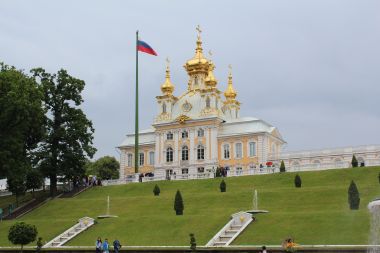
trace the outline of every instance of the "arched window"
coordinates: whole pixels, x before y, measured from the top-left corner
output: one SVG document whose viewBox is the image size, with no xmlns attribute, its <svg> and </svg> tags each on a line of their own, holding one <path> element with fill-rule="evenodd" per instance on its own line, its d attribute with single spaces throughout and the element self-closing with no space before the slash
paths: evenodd
<svg viewBox="0 0 380 253">
<path fill-rule="evenodd" d="M 207 97 L 206 100 L 206 108 L 210 108 L 210 105 L 211 101 L 209 97 Z"/>
<path fill-rule="evenodd" d="M 235 158 L 239 158 L 238 159 L 242 158 L 242 143 L 236 143 L 235 146 Z"/>
<path fill-rule="evenodd" d="M 185 130 L 183 130 L 182 133 L 182 138 L 184 139 L 188 138 L 188 132 Z"/>
<path fill-rule="evenodd" d="M 249 142 L 249 156 L 252 157 L 256 156 L 256 142 Z"/>
<path fill-rule="evenodd" d="M 168 132 L 167 135 L 167 140 L 173 140 L 173 133 L 172 132 Z"/>
<path fill-rule="evenodd" d="M 204 158 L 205 151 L 203 146 L 202 145 L 198 145 L 197 150 L 197 159 L 199 160 L 203 160 Z"/>
<path fill-rule="evenodd" d="M 188 148 L 187 146 L 183 146 L 182 149 L 182 160 L 184 161 L 188 161 L 188 156 L 189 158 L 188 153 Z"/>
<path fill-rule="evenodd" d="M 274 144 L 272 144 L 272 152 L 273 154 L 276 153 L 276 145 Z"/>
<path fill-rule="evenodd" d="M 166 162 L 173 162 L 173 149 L 170 147 L 169 146 L 166 150 Z"/>
<path fill-rule="evenodd" d="M 230 146 L 229 144 L 225 144 L 223 145 L 224 155 L 224 159 L 230 159 Z"/>
<path fill-rule="evenodd" d="M 199 129 L 198 132 L 198 137 L 203 137 L 204 135 L 204 130 L 203 129 Z"/>
<path fill-rule="evenodd" d="M 167 109 L 166 111 L 166 103 L 164 102 L 162 106 L 162 113 L 166 113 Z"/>
<path fill-rule="evenodd" d="M 196 76 L 195 75 L 194 81 L 194 85 L 197 86 L 199 85 L 198 77 Z"/>
<path fill-rule="evenodd" d="M 128 160 L 127 158 L 127 163 L 128 167 L 132 167 L 133 161 L 133 155 L 130 153 L 129 152 L 127 156 Z"/>
</svg>

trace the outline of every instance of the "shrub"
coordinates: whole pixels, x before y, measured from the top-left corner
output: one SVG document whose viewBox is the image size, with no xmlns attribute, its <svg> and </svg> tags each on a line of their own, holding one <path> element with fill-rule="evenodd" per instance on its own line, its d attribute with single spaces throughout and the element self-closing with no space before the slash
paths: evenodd
<svg viewBox="0 0 380 253">
<path fill-rule="evenodd" d="M 285 165 L 283 159 L 281 162 L 280 168 L 280 172 L 285 172 L 286 170 Z"/>
<path fill-rule="evenodd" d="M 360 201 L 359 192 L 357 187 L 354 181 L 352 180 L 348 189 L 348 200 L 349 206 L 351 210 L 355 210 L 359 209 Z"/>
<path fill-rule="evenodd" d="M 178 189 L 175 196 L 174 207 L 175 212 L 176 210 L 176 215 L 183 215 L 184 206 L 183 201 L 181 194 L 179 190 Z"/>
<path fill-rule="evenodd" d="M 190 248 L 192 251 L 196 251 L 196 241 L 195 237 L 193 233 L 191 233 L 190 235 L 189 233 L 190 239 Z"/>
<path fill-rule="evenodd" d="M 378 178 L 379 184 L 380 182 L 380 173 L 379 171 Z"/>
<path fill-rule="evenodd" d="M 156 184 L 153 190 L 153 192 L 155 196 L 159 196 L 160 192 L 160 189 L 158 185 Z"/>
<path fill-rule="evenodd" d="M 358 167 L 358 162 L 354 154 L 352 158 L 351 164 L 353 168 Z"/>
<path fill-rule="evenodd" d="M 21 253 L 23 249 L 23 246 L 28 244 L 36 240 L 36 237 L 38 233 L 36 227 L 33 225 L 27 224 L 23 222 L 18 222 L 16 223 L 10 227 L 8 235 L 8 240 L 13 244 L 17 245 L 21 245 Z"/>
<path fill-rule="evenodd" d="M 298 174 L 295 176 L 294 183 L 296 188 L 301 188 L 302 183 L 301 178 Z"/>
<path fill-rule="evenodd" d="M 220 184 L 220 191 L 222 192 L 226 192 L 226 184 L 224 180 L 222 180 Z"/>
<path fill-rule="evenodd" d="M 42 238 L 43 237 L 38 237 L 38 239 L 36 245 L 36 252 L 40 252 L 43 245 Z"/>
</svg>

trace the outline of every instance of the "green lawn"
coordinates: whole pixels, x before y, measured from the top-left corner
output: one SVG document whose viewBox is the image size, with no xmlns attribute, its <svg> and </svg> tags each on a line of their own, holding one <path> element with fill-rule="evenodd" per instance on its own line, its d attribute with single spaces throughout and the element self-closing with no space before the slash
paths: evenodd
<svg viewBox="0 0 380 253">
<path fill-rule="evenodd" d="M 71 241 L 68 245 L 93 245 L 95 240 L 99 236 L 113 240 L 117 238 L 125 245 L 189 245 L 189 233 L 195 233 L 198 245 L 203 245 L 209 241 L 219 229 L 223 227 L 233 213 L 252 208 L 252 197 L 254 187 L 258 190 L 259 208 L 269 210 L 268 214 L 258 214 L 257 218 L 235 242 L 236 245 L 255 245 L 272 244 L 279 245 L 286 236 L 293 236 L 299 244 L 366 244 L 368 240 L 369 222 L 369 214 L 366 206 L 368 202 L 380 194 L 380 186 L 378 180 L 379 167 L 298 173 L 302 179 L 302 188 L 294 188 L 294 173 L 226 178 L 227 193 L 219 193 L 219 179 L 184 181 L 168 181 L 158 182 L 162 194 L 158 197 L 153 196 L 152 191 L 155 183 L 132 184 L 120 186 L 100 187 L 89 190 L 72 199 L 56 199 L 20 219 L 20 220 L 36 225 L 42 237 L 47 241 L 65 230 L 83 216 L 95 217 L 106 212 L 106 196 L 111 195 L 111 214 L 118 215 L 118 218 L 98 220 L 98 224 Z M 360 211 L 349 211 L 347 201 L 347 189 L 352 178 L 356 181 L 361 199 Z M 185 208 L 183 216 L 176 216 L 172 207 L 176 189 L 180 189 L 184 199 Z M 0 225 L 0 246 L 9 245 L 7 234 L 9 227 L 15 221 L 3 221 Z"/>
</svg>

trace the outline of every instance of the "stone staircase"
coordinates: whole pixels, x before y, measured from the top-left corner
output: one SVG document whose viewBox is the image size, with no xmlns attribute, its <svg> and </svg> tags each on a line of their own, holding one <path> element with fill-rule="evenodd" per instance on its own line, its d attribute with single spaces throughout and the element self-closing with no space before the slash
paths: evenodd
<svg viewBox="0 0 380 253">
<path fill-rule="evenodd" d="M 88 217 L 84 217 L 80 219 L 79 219 L 78 223 L 73 226 L 55 238 L 44 245 L 43 248 L 54 248 L 62 246 L 70 240 L 76 236 L 90 227 L 95 224 L 95 220 L 92 218 Z"/>
<path fill-rule="evenodd" d="M 254 220 L 252 216 L 252 214 L 245 212 L 240 212 L 233 214 L 230 221 L 205 245 L 208 247 L 212 246 L 217 247 L 222 247 L 230 245 L 235 238 Z"/>
</svg>

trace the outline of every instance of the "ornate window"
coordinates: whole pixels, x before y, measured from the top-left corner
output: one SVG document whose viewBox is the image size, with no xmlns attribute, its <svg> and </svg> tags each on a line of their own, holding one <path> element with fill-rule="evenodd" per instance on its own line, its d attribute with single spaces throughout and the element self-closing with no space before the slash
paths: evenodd
<svg viewBox="0 0 380 253">
<path fill-rule="evenodd" d="M 188 174 L 188 168 L 183 168 L 182 170 L 182 174 Z"/>
<path fill-rule="evenodd" d="M 223 147 L 224 159 L 230 159 L 230 145 L 228 144 L 224 144 Z"/>
<path fill-rule="evenodd" d="M 199 81 L 197 76 L 195 76 L 194 81 L 194 85 L 197 86 L 199 85 Z"/>
<path fill-rule="evenodd" d="M 188 161 L 189 156 L 188 155 L 188 148 L 187 146 L 183 146 L 182 149 L 182 160 L 184 161 Z"/>
<path fill-rule="evenodd" d="M 168 147 L 166 151 L 166 162 L 173 162 L 173 149 L 170 147 Z"/>
<path fill-rule="evenodd" d="M 236 143 L 235 146 L 235 158 L 242 158 L 242 143 Z"/>
<path fill-rule="evenodd" d="M 204 130 L 203 129 L 199 129 L 198 132 L 198 137 L 203 137 L 204 135 Z"/>
<path fill-rule="evenodd" d="M 188 138 L 188 132 L 185 130 L 183 130 L 182 133 L 182 139 L 184 139 Z"/>
<path fill-rule="evenodd" d="M 127 165 L 128 167 L 132 167 L 133 159 L 133 155 L 130 153 L 128 153 L 127 158 Z"/>
<path fill-rule="evenodd" d="M 197 158 L 198 160 L 202 160 L 204 159 L 205 151 L 203 146 L 202 145 L 198 145 L 197 150 Z"/>
<path fill-rule="evenodd" d="M 209 97 L 207 95 L 206 102 L 206 108 L 210 108 L 211 101 Z"/>
<path fill-rule="evenodd" d="M 204 173 L 204 167 L 198 167 L 197 169 L 198 173 Z"/>
<path fill-rule="evenodd" d="M 167 140 L 173 140 L 173 133 L 172 132 L 168 132 L 167 135 Z"/>
<path fill-rule="evenodd" d="M 167 109 L 166 111 L 166 104 L 167 103 L 163 102 L 162 109 L 162 113 L 166 113 Z"/>
<path fill-rule="evenodd" d="M 149 163 L 150 165 L 154 165 L 154 158 L 155 154 L 154 151 L 150 151 L 149 154 Z"/>
<path fill-rule="evenodd" d="M 139 166 L 143 166 L 144 164 L 144 153 L 139 153 Z"/>
<path fill-rule="evenodd" d="M 256 156 L 256 142 L 249 142 L 249 156 L 251 157 Z"/>
</svg>

